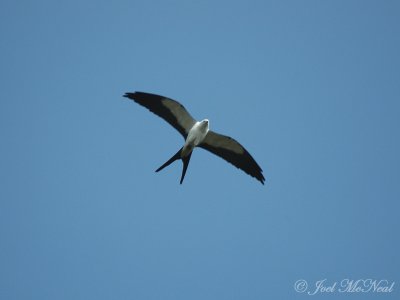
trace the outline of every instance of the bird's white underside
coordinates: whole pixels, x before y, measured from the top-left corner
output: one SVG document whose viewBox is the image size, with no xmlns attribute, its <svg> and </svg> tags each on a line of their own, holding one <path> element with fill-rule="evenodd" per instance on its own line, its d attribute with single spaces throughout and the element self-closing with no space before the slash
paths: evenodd
<svg viewBox="0 0 400 300">
<path fill-rule="evenodd" d="M 189 131 L 189 132 L 182 150 L 182 156 L 186 156 L 188 154 L 197 146 L 204 140 L 209 130 L 209 121 L 206 119 L 199 122 L 196 122 Z"/>
</svg>

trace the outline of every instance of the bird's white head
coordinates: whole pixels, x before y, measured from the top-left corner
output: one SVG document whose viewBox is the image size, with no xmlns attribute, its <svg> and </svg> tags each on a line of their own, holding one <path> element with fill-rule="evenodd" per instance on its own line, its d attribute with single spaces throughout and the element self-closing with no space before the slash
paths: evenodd
<svg viewBox="0 0 400 300">
<path fill-rule="evenodd" d="M 209 128 L 209 120 L 207 119 L 205 119 L 200 122 L 202 126 L 206 127 L 204 128 Z"/>
</svg>

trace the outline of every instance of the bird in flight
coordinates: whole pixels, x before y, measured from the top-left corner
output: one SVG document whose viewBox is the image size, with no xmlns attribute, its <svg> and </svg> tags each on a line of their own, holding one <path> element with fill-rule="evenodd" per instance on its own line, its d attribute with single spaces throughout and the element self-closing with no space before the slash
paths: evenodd
<svg viewBox="0 0 400 300">
<path fill-rule="evenodd" d="M 195 147 L 199 147 L 205 149 L 218 156 L 240 169 L 264 184 L 265 179 L 261 168 L 245 148 L 238 142 L 232 138 L 209 130 L 209 120 L 196 121 L 188 112 L 182 104 L 172 99 L 159 95 L 141 92 L 128 93 L 127 92 L 124 96 L 143 106 L 166 121 L 176 129 L 184 138 L 185 142 L 182 148 L 166 162 L 156 170 L 157 173 L 175 161 L 181 159 L 183 163 L 183 167 L 180 184 L 183 182 L 189 163 L 192 153 Z"/>
</svg>

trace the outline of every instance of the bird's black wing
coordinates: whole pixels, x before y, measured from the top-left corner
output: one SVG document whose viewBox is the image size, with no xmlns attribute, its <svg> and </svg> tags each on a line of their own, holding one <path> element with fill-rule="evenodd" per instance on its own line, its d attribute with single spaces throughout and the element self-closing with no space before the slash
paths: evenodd
<svg viewBox="0 0 400 300">
<path fill-rule="evenodd" d="M 174 100 L 158 95 L 140 92 L 136 92 L 134 93 L 127 93 L 123 96 L 128 98 L 145 107 L 155 114 L 162 118 L 166 121 L 182 134 L 183 137 L 186 138 L 189 131 L 196 122 L 193 118 L 182 105 L 178 102 Z"/>
<path fill-rule="evenodd" d="M 233 138 L 216 133 L 209 130 L 203 142 L 198 146 L 205 149 L 222 158 L 230 163 L 258 180 L 263 184 L 264 184 L 265 179 L 262 173 L 262 169 L 260 167 L 257 163 L 245 148 Z"/>
</svg>

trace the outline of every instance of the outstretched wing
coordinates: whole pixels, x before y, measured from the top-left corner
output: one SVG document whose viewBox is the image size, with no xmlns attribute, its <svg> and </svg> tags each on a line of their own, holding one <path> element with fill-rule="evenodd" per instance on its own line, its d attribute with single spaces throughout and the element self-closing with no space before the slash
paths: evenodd
<svg viewBox="0 0 400 300">
<path fill-rule="evenodd" d="M 263 184 L 264 184 L 265 179 L 262 173 L 262 169 L 260 167 L 257 163 L 245 148 L 233 138 L 216 133 L 209 130 L 203 142 L 198 146 L 205 149 L 222 158 L 230 163 L 258 180 Z"/>
<path fill-rule="evenodd" d="M 123 96 L 128 98 L 145 107 L 155 114 L 162 118 L 166 121 L 182 134 L 182 136 L 186 139 L 188 133 L 192 127 L 196 122 L 193 118 L 182 105 L 178 102 L 174 100 L 158 95 L 140 92 L 133 93 L 127 93 Z"/>
</svg>

